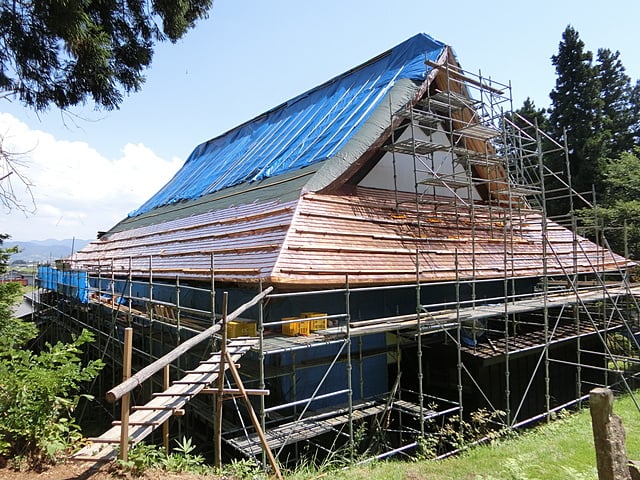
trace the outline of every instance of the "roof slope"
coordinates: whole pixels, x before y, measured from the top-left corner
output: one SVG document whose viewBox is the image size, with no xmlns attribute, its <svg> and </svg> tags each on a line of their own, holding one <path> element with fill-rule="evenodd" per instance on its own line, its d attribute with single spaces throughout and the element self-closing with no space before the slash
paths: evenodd
<svg viewBox="0 0 640 480">
<path fill-rule="evenodd" d="M 160 206 L 197 198 L 235 185 L 262 180 L 321 162 L 335 155 L 351 138 L 365 122 L 395 84 L 401 80 L 424 81 L 427 69 L 425 60 L 436 61 L 445 49 L 445 45 L 424 34 L 419 34 L 364 64 L 349 71 L 299 96 L 224 134 L 196 147 L 178 173 L 157 193 L 129 216 L 137 216 Z"/>
<path fill-rule="evenodd" d="M 271 275 L 271 283 L 283 285 L 343 285 L 348 274 L 350 284 L 370 285 L 394 282 L 405 283 L 415 282 L 418 267 L 421 282 L 462 280 L 545 275 L 554 276 L 597 270 L 614 271 L 627 265 L 624 259 L 582 237 L 576 237 L 567 229 L 543 218 L 540 212 L 530 209 L 515 210 L 476 203 L 473 207 L 453 204 L 445 198 L 424 200 L 417 207 L 415 195 L 399 192 L 394 198 L 389 191 L 358 187 L 346 195 L 308 193 L 301 198 L 280 255 Z"/>
</svg>

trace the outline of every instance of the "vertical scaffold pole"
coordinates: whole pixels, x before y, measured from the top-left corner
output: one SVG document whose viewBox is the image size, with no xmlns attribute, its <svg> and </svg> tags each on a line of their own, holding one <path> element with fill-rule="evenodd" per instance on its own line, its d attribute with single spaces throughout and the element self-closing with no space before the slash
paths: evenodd
<svg viewBox="0 0 640 480">
<path fill-rule="evenodd" d="M 352 368 L 351 347 L 351 334 L 350 325 L 351 321 L 350 308 L 350 294 L 349 279 L 348 274 L 345 277 L 345 306 L 346 328 L 347 365 L 348 412 L 349 442 L 351 459 L 353 459 L 354 449 L 353 410 Z"/>
<path fill-rule="evenodd" d="M 572 177 L 570 165 L 570 160 L 568 150 L 566 127 L 563 132 L 563 147 L 565 159 L 565 167 L 567 174 L 567 180 L 569 196 L 569 213 L 571 222 L 572 236 L 573 274 L 570 282 L 573 284 L 573 288 L 577 293 L 578 269 L 578 251 L 579 245 L 577 231 L 577 219 L 575 214 L 574 193 L 572 185 Z M 581 340 L 580 307 L 578 301 L 573 307 L 574 322 L 576 333 L 576 398 L 580 399 L 577 406 L 582 407 L 582 393 Z"/>
<path fill-rule="evenodd" d="M 263 390 L 266 388 L 265 375 L 264 333 L 264 299 L 261 299 L 259 303 L 258 323 L 257 328 L 258 332 L 259 350 L 258 357 L 259 355 L 259 389 Z M 264 395 L 259 395 L 260 415 L 260 422 L 262 430 L 266 431 L 266 415 L 265 411 L 266 405 Z M 265 451 L 263 448 L 262 455 L 262 464 L 266 466 L 267 460 L 267 456 Z M 259 290 L 262 294 L 263 288 L 262 277 L 259 280 Z"/>
<path fill-rule="evenodd" d="M 170 436 L 169 427 L 169 419 L 163 423 L 163 430 L 162 434 L 163 440 L 163 447 L 167 456 L 169 453 L 169 434 Z M 170 386 L 170 365 L 165 365 L 163 369 L 163 391 L 166 391 Z"/>
<path fill-rule="evenodd" d="M 548 239 L 547 224 L 546 192 L 544 180 L 544 168 L 542 152 L 542 143 L 539 135 L 537 135 L 537 143 L 538 165 L 541 190 L 541 201 L 542 207 L 541 226 L 543 285 L 543 311 L 544 333 L 544 366 L 545 376 L 544 380 L 545 386 L 545 404 L 547 416 L 547 420 L 551 420 L 550 399 L 550 371 L 549 348 L 549 319 L 548 296 L 549 292 L 548 288 L 549 284 L 548 279 L 548 264 L 547 253 L 548 255 L 547 243 Z"/>
<path fill-rule="evenodd" d="M 455 294 L 456 296 L 456 326 L 457 368 L 457 385 L 458 393 L 459 411 L 461 435 L 464 435 L 463 428 L 464 422 L 462 421 L 463 415 L 463 395 L 462 374 L 463 370 L 462 365 L 462 351 L 461 344 L 462 328 L 460 314 L 460 288 L 458 248 L 455 248 L 454 255 L 456 278 Z"/>
<path fill-rule="evenodd" d="M 129 256 L 128 261 L 128 300 L 127 298 L 128 313 L 127 318 L 128 326 L 132 326 L 132 305 L 133 287 L 132 282 L 133 278 L 132 273 L 132 258 L 133 257 Z"/>
<path fill-rule="evenodd" d="M 421 296 L 420 273 L 419 248 L 416 248 L 416 290 L 415 294 L 416 300 L 416 313 L 417 335 L 417 352 L 418 374 L 419 413 L 420 419 L 420 433 L 423 437 L 425 433 L 424 424 L 424 403 L 423 380 L 424 376 L 423 371 L 423 364 L 422 360 L 423 356 L 422 345 L 421 314 Z"/>
<path fill-rule="evenodd" d="M 224 394 L 224 381 L 225 363 L 227 336 L 227 319 L 228 297 L 228 292 L 224 292 L 222 300 L 222 323 L 220 331 L 221 333 L 221 347 L 219 357 L 218 375 L 217 382 L 216 409 L 216 413 L 214 429 L 215 443 L 215 455 L 214 464 L 217 468 L 221 468 L 222 464 L 222 421 Z"/>
<path fill-rule="evenodd" d="M 211 312 L 212 312 L 211 316 L 212 320 L 212 326 L 215 324 L 216 320 L 215 297 L 215 278 L 214 269 L 215 265 L 214 260 L 214 255 L 212 252 L 210 255 L 210 289 L 211 287 L 210 296 Z"/>
</svg>

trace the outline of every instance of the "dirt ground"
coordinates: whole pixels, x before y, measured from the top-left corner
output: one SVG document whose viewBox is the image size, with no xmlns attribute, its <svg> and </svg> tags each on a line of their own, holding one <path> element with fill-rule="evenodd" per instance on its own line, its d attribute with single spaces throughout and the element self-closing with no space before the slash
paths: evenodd
<svg viewBox="0 0 640 480">
<path fill-rule="evenodd" d="M 135 477 L 120 474 L 109 464 L 97 468 L 91 465 L 82 463 L 69 462 L 53 466 L 42 472 L 26 471 L 28 472 L 17 471 L 7 468 L 0 468 L 0 480 L 114 480 L 118 479 L 123 480 L 127 479 L 150 480 L 223 480 L 223 477 L 203 476 L 186 473 L 168 473 L 164 471 L 147 471 L 143 476 Z"/>
</svg>

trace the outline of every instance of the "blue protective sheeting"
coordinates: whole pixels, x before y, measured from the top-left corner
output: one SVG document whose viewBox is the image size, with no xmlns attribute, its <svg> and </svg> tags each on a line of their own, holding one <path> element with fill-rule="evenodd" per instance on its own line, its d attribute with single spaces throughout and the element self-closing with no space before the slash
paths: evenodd
<svg viewBox="0 0 640 480">
<path fill-rule="evenodd" d="M 424 60 L 435 61 L 445 48 L 444 44 L 424 34 L 419 34 L 406 41 L 360 67 L 346 73 L 220 136 L 198 146 L 191 154 L 179 172 L 157 193 L 139 208 L 129 214 L 131 218 L 161 206 L 192 199 L 243 183 L 256 181 L 302 168 L 327 159 L 336 154 L 354 134 L 384 98 L 389 89 L 400 79 L 424 80 L 428 69 Z"/>
<path fill-rule="evenodd" d="M 56 291 L 69 297 L 76 298 L 83 303 L 88 303 L 89 295 L 89 288 L 88 273 L 81 271 L 61 271 L 51 267 L 39 266 L 38 271 L 39 287 L 46 289 Z"/>
</svg>

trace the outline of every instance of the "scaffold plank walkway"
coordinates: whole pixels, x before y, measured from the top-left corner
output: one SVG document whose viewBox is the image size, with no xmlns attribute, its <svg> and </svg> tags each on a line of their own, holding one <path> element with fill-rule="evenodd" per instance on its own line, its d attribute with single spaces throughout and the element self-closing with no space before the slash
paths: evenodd
<svg viewBox="0 0 640 480">
<path fill-rule="evenodd" d="M 143 406 L 133 408 L 134 412 L 129 416 L 129 430 L 128 435 L 130 444 L 134 445 L 143 440 L 172 416 L 178 410 L 182 409 L 190 400 L 218 378 L 220 363 L 220 352 L 216 352 L 208 360 L 201 362 L 197 368 L 189 372 L 165 391 L 154 394 L 153 399 Z M 88 444 L 73 456 L 73 460 L 81 460 L 97 462 L 110 460 L 117 455 L 117 449 L 120 443 L 121 429 L 119 422 L 114 422 L 114 426 L 98 437 L 89 439 Z M 258 339 L 249 337 L 239 337 L 231 340 L 226 347 L 229 354 L 235 364 L 244 354 L 257 344 Z M 228 367 L 226 360 L 223 364 L 225 371 Z"/>
<path fill-rule="evenodd" d="M 623 286 L 614 286 L 598 287 L 536 295 L 530 297 L 516 298 L 479 305 L 425 312 L 420 315 L 420 327 L 423 334 L 444 329 L 453 328 L 458 325 L 458 321 L 466 322 L 476 320 L 535 311 L 545 307 L 550 308 L 591 303 L 628 295 L 635 296 L 640 296 L 640 286 L 627 287 Z M 397 316 L 356 322 L 351 323 L 350 335 L 356 336 L 411 328 L 415 328 L 418 322 L 415 314 Z M 326 337 L 343 335 L 347 332 L 345 327 L 334 327 L 316 333 L 322 334 Z"/>
<path fill-rule="evenodd" d="M 265 436 L 271 449 L 276 450 L 283 446 L 310 439 L 338 428 L 349 421 L 349 413 L 347 407 L 329 412 L 306 417 L 265 431 Z M 257 433 L 252 433 L 246 436 L 228 439 L 226 441 L 238 450 L 249 456 L 256 456 L 262 452 L 262 447 Z M 374 402 L 366 402 L 362 404 L 353 406 L 352 417 L 354 422 L 383 412 L 388 406 Z"/>
</svg>

